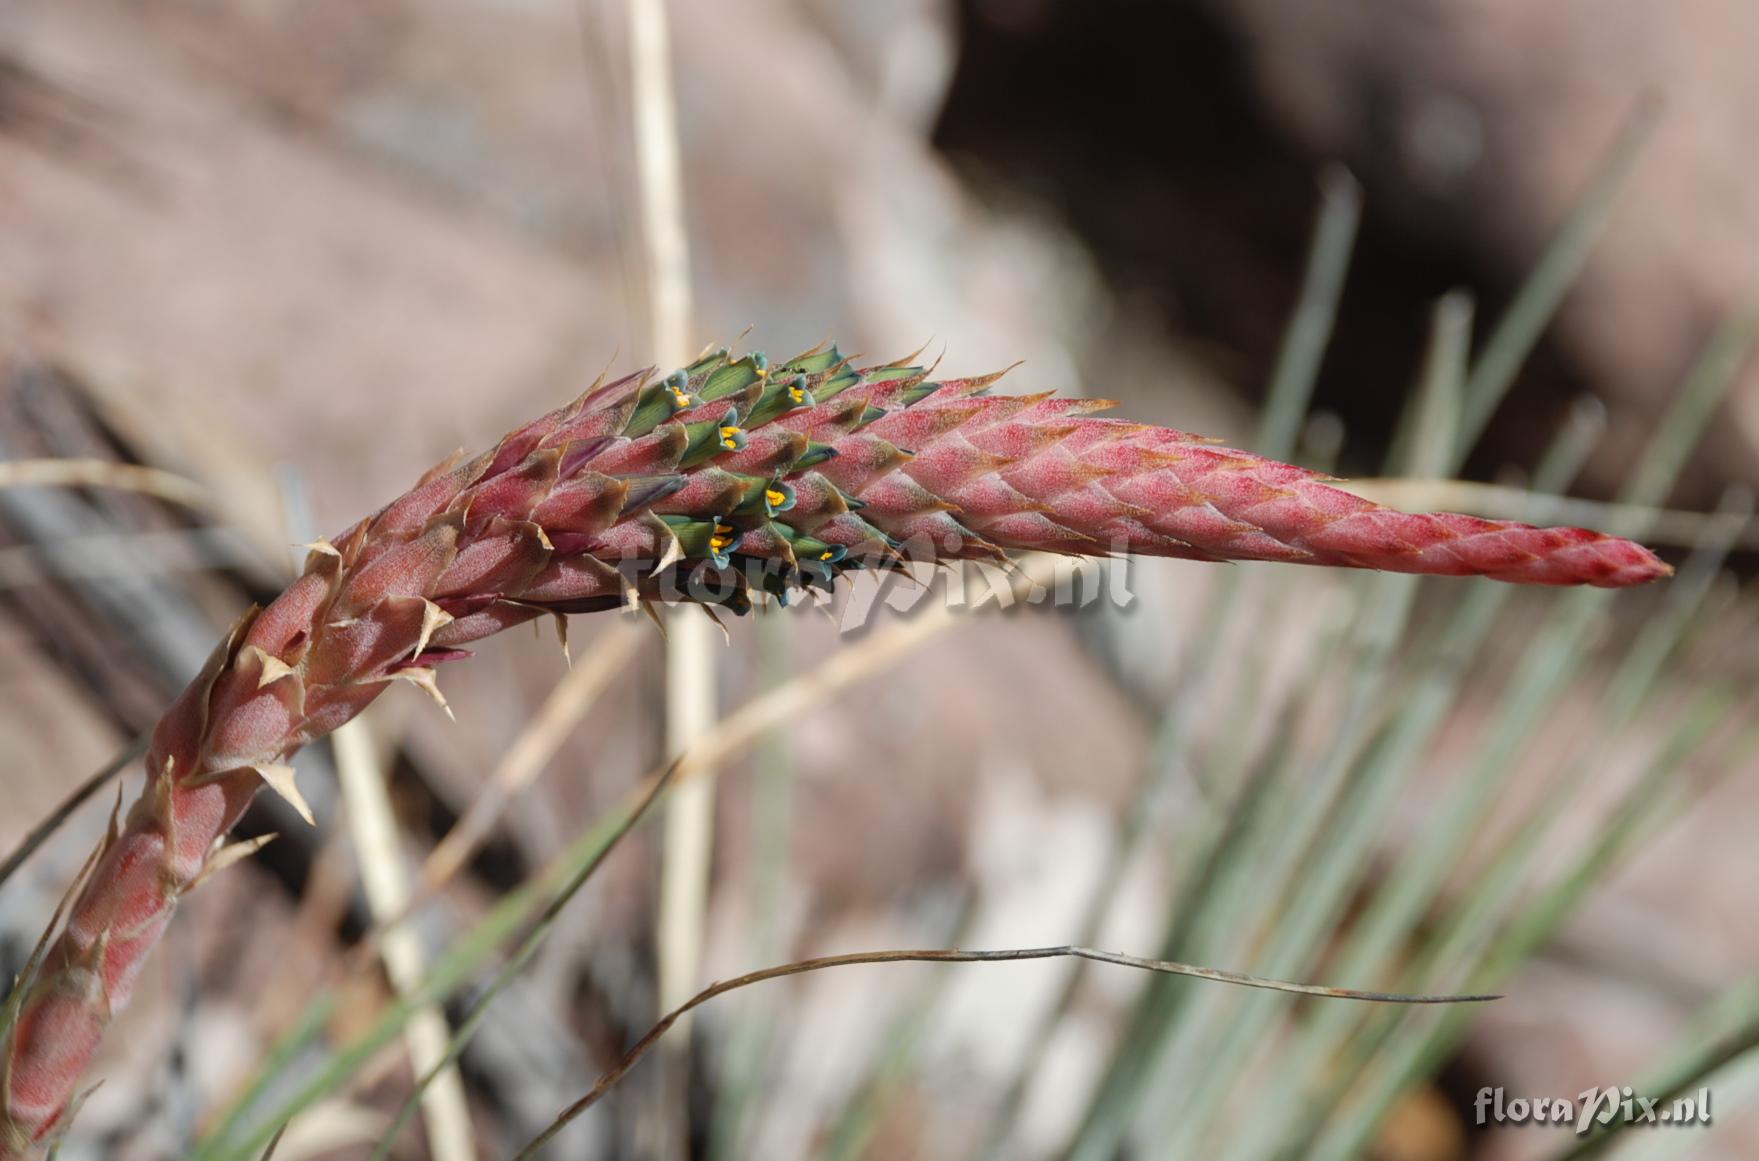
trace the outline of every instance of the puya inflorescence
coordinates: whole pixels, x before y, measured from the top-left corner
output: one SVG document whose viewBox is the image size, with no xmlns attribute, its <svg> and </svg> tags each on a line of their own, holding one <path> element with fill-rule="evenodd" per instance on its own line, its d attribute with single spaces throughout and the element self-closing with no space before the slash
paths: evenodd
<svg viewBox="0 0 1759 1161">
<path fill-rule="evenodd" d="M 532 618 L 678 600 L 741 614 L 758 599 L 831 586 L 843 572 L 992 558 L 1027 550 L 1089 555 L 1132 553 L 1212 561 L 1251 560 L 1495 579 L 1526 584 L 1628 586 L 1662 577 L 1671 570 L 1639 544 L 1591 531 L 1392 510 L 1331 486 L 1325 477 L 1176 431 L 1099 416 L 1107 401 L 989 392 L 997 376 L 939 380 L 907 361 L 860 369 L 829 346 L 778 364 L 717 349 L 665 378 L 646 372 L 595 385 L 570 404 L 508 434 L 485 454 L 440 463 L 408 493 L 309 554 L 303 574 L 265 608 L 246 613 L 158 724 L 149 747 L 145 791 L 98 851 L 59 934 L 22 990 L 0 1064 L 0 1160 L 35 1158 L 68 1125 L 79 1084 L 113 1014 L 122 1007 L 183 893 L 242 853 L 222 843 L 250 801 L 265 784 L 305 811 L 288 762 L 296 751 L 351 719 L 395 680 L 415 682 L 437 698 L 436 667 L 466 656 L 466 644 Z"/>
</svg>

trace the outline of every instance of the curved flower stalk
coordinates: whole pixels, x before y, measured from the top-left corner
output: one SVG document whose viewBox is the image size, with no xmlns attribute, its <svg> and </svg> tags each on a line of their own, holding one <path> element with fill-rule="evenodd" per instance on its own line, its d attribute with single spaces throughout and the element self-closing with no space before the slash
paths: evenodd
<svg viewBox="0 0 1759 1161">
<path fill-rule="evenodd" d="M 898 364 L 856 370 L 832 347 L 772 367 L 762 356 L 715 352 L 661 380 L 647 372 L 593 387 L 574 402 L 509 434 L 482 456 L 439 464 L 405 495 L 310 554 L 303 574 L 266 608 L 245 614 L 156 728 L 147 759 L 147 786 L 121 826 L 113 829 L 23 999 L 0 1061 L 0 1159 L 35 1158 L 70 1120 L 77 1089 L 111 1016 L 122 1007 L 183 893 L 248 851 L 220 844 L 264 783 L 308 815 L 287 763 L 295 751 L 349 720 L 397 679 L 415 683 L 437 698 L 436 666 L 465 656 L 466 644 L 531 618 L 676 599 L 745 612 L 755 589 L 782 598 L 855 569 L 889 569 L 913 560 L 995 559 L 1014 549 L 1086 554 L 1129 552 L 1204 560 L 1262 560 L 1563 585 L 1633 586 L 1670 572 L 1644 547 L 1590 531 L 1395 511 L 1329 486 L 1321 476 L 1169 430 L 1095 416 L 1105 401 L 987 394 L 994 377 L 933 381 L 924 369 Z"/>
</svg>

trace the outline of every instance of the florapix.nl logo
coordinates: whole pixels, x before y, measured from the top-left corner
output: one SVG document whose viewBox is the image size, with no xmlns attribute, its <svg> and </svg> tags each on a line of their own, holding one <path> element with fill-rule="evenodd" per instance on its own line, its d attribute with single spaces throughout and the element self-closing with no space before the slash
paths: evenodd
<svg viewBox="0 0 1759 1161">
<path fill-rule="evenodd" d="M 1547 1125 L 1571 1128 L 1577 1135 L 1585 1135 L 1596 1127 L 1618 1123 L 1635 1126 L 1703 1126 L 1711 1124 L 1711 1095 L 1708 1087 L 1666 1098 L 1640 1095 L 1629 1086 L 1590 1087 L 1573 1097 L 1509 1096 L 1501 1086 L 1479 1088 L 1474 1099 L 1474 1114 L 1476 1125 Z"/>
</svg>

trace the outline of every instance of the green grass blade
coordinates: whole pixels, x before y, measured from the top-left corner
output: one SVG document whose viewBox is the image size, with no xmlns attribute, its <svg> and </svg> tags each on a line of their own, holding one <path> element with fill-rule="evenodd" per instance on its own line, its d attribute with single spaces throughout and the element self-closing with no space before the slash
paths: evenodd
<svg viewBox="0 0 1759 1161">
<path fill-rule="evenodd" d="M 1345 647 L 1331 652 L 1326 679 L 1346 682 L 1347 695 L 1313 769 L 1305 769 L 1307 754 L 1288 747 L 1281 751 L 1290 759 L 1254 786 L 1253 819 L 1221 829 L 1226 840 L 1208 856 L 1198 891 L 1180 890 L 1161 953 L 1170 957 L 1192 956 L 1216 962 L 1239 961 L 1250 941 L 1229 936 L 1242 928 L 1241 893 L 1255 890 L 1261 898 L 1277 894 L 1302 873 L 1301 861 L 1348 788 L 1349 776 L 1371 738 L 1391 656 L 1403 632 L 1416 590 L 1415 578 L 1383 574 L 1367 579 Z M 1147 986 L 1119 1050 L 1091 1103 L 1069 1151 L 1079 1161 L 1109 1157 L 1118 1148 L 1148 1090 L 1179 1091 L 1166 1075 L 1219 1016 L 1191 1018 L 1183 1005 L 1188 992 L 1157 980 Z M 1459 393 L 1469 309 L 1457 298 L 1440 308 L 1421 389 L 1413 405 L 1423 417 L 1412 424 L 1425 432 L 1417 467 L 1440 474 L 1456 459 L 1447 421 Z M 1235 706 L 1260 695 L 1257 688 L 1244 688 L 1236 701 L 1218 707 L 1228 719 L 1238 716 Z M 1236 1010 L 1225 997 L 1207 1012 Z M 1161 1109 L 1169 1119 L 1175 1115 L 1164 1101 Z"/>
<path fill-rule="evenodd" d="M 633 810 L 624 815 L 619 825 L 604 843 L 598 845 L 548 904 L 509 962 L 500 970 L 484 993 L 475 999 L 455 1030 L 441 1059 L 419 1078 L 373 1154 L 373 1161 L 385 1161 L 391 1154 L 393 1143 L 418 1110 L 421 1099 L 433 1080 L 456 1062 L 486 1016 L 493 1003 L 525 968 L 547 939 L 562 910 L 587 883 L 613 849 L 641 820 L 663 793 L 671 771 L 667 778 L 656 783 Z"/>
<path fill-rule="evenodd" d="M 1375 817 L 1364 795 L 1372 797 L 1377 787 L 1360 773 L 1377 765 L 1362 760 L 1377 724 L 1383 683 L 1392 650 L 1403 633 L 1403 614 L 1395 621 L 1381 620 L 1381 603 L 1372 596 L 1362 609 L 1363 621 L 1381 635 L 1378 649 L 1357 669 L 1358 689 L 1366 700 L 1345 715 L 1316 785 L 1291 776 L 1279 783 L 1284 815 L 1262 833 L 1257 847 L 1239 860 L 1238 886 L 1215 907 L 1214 943 L 1199 945 L 1204 956 L 1246 962 L 1290 962 L 1327 922 L 1328 902 L 1352 876 L 1368 849 L 1364 844 L 1343 845 L 1326 828 L 1365 824 Z M 1158 1145 L 1170 1150 L 1201 1131 L 1213 1107 L 1206 1098 L 1231 1071 L 1209 1059 L 1210 1052 L 1220 1052 L 1224 1062 L 1248 1052 L 1253 1039 L 1242 1029 L 1271 1018 L 1275 1006 L 1225 1001 L 1186 1017 L 1163 1046 L 1163 1059 L 1207 1059 L 1206 1067 L 1187 1082 L 1169 1087 L 1182 1095 L 1158 1105 L 1161 1130 L 1153 1134 Z M 1407 427 L 1413 434 L 1409 467 L 1418 475 L 1443 472 L 1452 461 L 1459 400 L 1469 336 L 1470 306 L 1463 296 L 1448 296 L 1436 305 L 1428 354 Z M 1413 579 L 1385 577 L 1376 584 L 1385 593 L 1397 592 L 1407 611 L 1417 589 Z M 1293 896 L 1297 905 L 1286 910 L 1283 902 Z M 1499 599 L 1491 593 L 1478 601 Z"/>
<path fill-rule="evenodd" d="M 780 921 L 789 879 L 794 832 L 793 779 L 790 739 L 786 730 L 767 733 L 756 754 L 753 846 L 755 863 L 751 909 L 754 921 L 747 949 L 750 962 L 773 962 L 785 957 Z M 747 1000 L 749 1007 L 732 1028 L 718 1072 L 718 1089 L 709 1130 L 708 1154 L 712 1161 L 730 1161 L 745 1154 L 742 1139 L 753 1105 L 765 1090 L 773 1025 L 780 1010 L 780 995 L 770 993 Z M 778 687 L 791 673 L 791 621 L 772 607 L 759 622 L 759 660 L 765 691 Z"/>
<path fill-rule="evenodd" d="M 1279 910 L 1270 899 L 1262 910 L 1273 919 L 1261 964 L 1292 964 L 1300 971 L 1319 961 L 1329 937 L 1369 869 L 1378 834 L 1404 786 L 1406 775 L 1443 726 L 1474 660 L 1514 589 L 1483 584 L 1469 591 L 1456 610 L 1429 662 L 1407 676 L 1398 711 L 1352 781 L 1349 796 L 1319 845 L 1302 861 L 1303 877 L 1286 888 L 1292 898 Z M 1237 1005 L 1225 1020 L 1214 1016 L 1214 1041 L 1202 1044 L 1207 1067 L 1179 1106 L 1181 1113 L 1167 1118 L 1168 1147 L 1194 1149 L 1205 1132 L 1215 1131 L 1224 1088 L 1270 1032 L 1273 1022 L 1288 1014 L 1289 1005 L 1252 1003 Z M 1566 484 L 1585 459 L 1597 426 L 1583 418 L 1569 428 L 1541 466 L 1539 486 L 1552 490 Z M 1324 1059 L 1320 1046 L 1309 1041 L 1279 1061 L 1277 1075 L 1288 1084 Z M 1279 1108 L 1270 1108 L 1234 1137 L 1230 1155 L 1254 1156 L 1244 1145 L 1277 1128 Z M 1365 956 L 1345 954 L 1340 966 L 1327 968 L 1353 978 L 1371 978 L 1373 971 Z M 1461 839 L 1425 837 L 1413 845 L 1420 858 L 1445 865 L 1446 853 L 1435 846 Z M 1508 695 L 1511 702 L 1543 692 L 1536 675 Z M 1522 735 L 1514 733 L 1500 742 L 1500 754 L 1518 746 Z M 1499 770 L 1492 753 L 1480 770 Z M 1438 822 L 1454 817 L 1445 806 L 1436 812 Z M 1407 872 L 1400 870 L 1393 880 L 1402 883 Z M 1387 902 L 1384 891 L 1374 905 Z"/>
<path fill-rule="evenodd" d="M 954 981 L 949 973 L 939 973 L 925 980 L 904 1003 L 882 1039 L 883 1048 L 867 1063 L 866 1074 L 838 1117 L 833 1118 L 827 1144 L 819 1152 L 820 1161 L 860 1161 L 911 1071 L 921 1047 L 933 1027 L 933 1019 Z M 974 899 L 966 898 L 958 902 L 958 913 L 950 924 L 942 923 L 950 947 L 964 944 L 977 913 Z"/>
<path fill-rule="evenodd" d="M 1574 285 L 1594 245 L 1608 223 L 1631 174 L 1659 120 L 1660 108 L 1653 100 L 1640 104 L 1610 149 L 1604 162 L 1553 238 L 1486 342 L 1467 384 L 1465 408 L 1459 433 L 1462 454 L 1476 443 L 1514 381 L 1515 376 L 1550 323 L 1568 290 Z"/>
<path fill-rule="evenodd" d="M 318 1071 L 272 1109 L 250 1119 L 249 1096 L 224 1115 L 220 1126 L 199 1145 L 191 1161 L 245 1161 L 262 1149 L 282 1125 L 343 1085 L 375 1054 L 399 1035 L 416 1009 L 444 1001 L 465 984 L 496 951 L 536 916 L 537 924 L 513 959 L 516 966 L 546 934 L 554 917 L 663 791 L 664 780 L 655 783 L 641 799 L 593 825 L 549 868 L 509 894 L 434 961 L 421 987 L 391 1003 L 366 1031 L 334 1053 Z M 304 1022 L 273 1054 L 271 1062 L 287 1058 L 286 1043 L 306 1035 Z M 493 998 L 508 975 L 504 972 L 483 1005 Z M 466 1038 L 477 1024 L 470 1021 L 457 1035 Z M 314 1005 L 335 1002 L 332 994 L 324 993 Z"/>
<path fill-rule="evenodd" d="M 1619 495 L 1620 501 L 1634 506 L 1655 507 L 1663 503 L 1700 441 L 1701 436 L 1737 380 L 1740 370 L 1750 360 L 1759 332 L 1759 304 L 1749 301 L 1722 321 L 1688 373 L 1679 395 L 1656 431 L 1645 454 Z M 1630 535 L 1642 531 L 1632 524 Z"/>
<path fill-rule="evenodd" d="M 1364 1062 L 1395 1028 L 1392 1021 L 1339 1019 L 1342 1014 L 1323 1007 L 1312 1012 L 1292 1048 L 1280 1057 L 1273 1088 L 1281 1093 L 1306 1088 L 1306 1098 L 1279 1101 L 1243 1133 L 1227 1158 L 1261 1156 L 1279 1133 L 1285 1142 L 1306 1138 L 1341 1094 L 1342 1080 L 1324 1081 L 1321 1063 L 1338 1055 L 1352 1030 L 1367 1024 L 1366 1042 L 1352 1046 L 1353 1060 Z M 1491 856 L 1486 867 L 1473 875 L 1473 893 L 1443 921 L 1403 978 L 1406 987 L 1414 980 L 1434 981 L 1432 973 L 1449 964 L 1466 963 L 1516 902 L 1532 861 L 1564 812 L 1533 813 Z M 1726 544 L 1696 552 L 1665 592 L 1660 613 L 1646 622 L 1611 682 L 1603 700 L 1606 721 L 1618 724 L 1634 717 L 1652 689 L 1665 663 L 1696 619 L 1726 554 Z M 1351 930 L 1335 969 L 1344 979 L 1389 979 L 1413 926 L 1410 918 L 1375 907 Z M 1548 791 L 1548 800 L 1567 804 L 1611 749 L 1623 740 L 1623 731 L 1608 728 L 1594 747 L 1580 754 Z M 1730 508 L 1729 532 L 1737 530 L 1742 512 Z"/>
<path fill-rule="evenodd" d="M 1750 716 L 1749 710 L 1725 690 L 1714 690 L 1695 699 L 1644 771 L 1621 799 L 1613 816 L 1555 885 L 1544 891 L 1536 902 L 1518 914 L 1471 973 L 1478 986 L 1494 986 L 1545 941 L 1580 902 L 1643 837 L 1652 832 L 1679 806 L 1677 771 L 1715 733 Z M 1469 1023 L 1445 1013 L 1378 1054 L 1366 1074 L 1366 1083 L 1310 1147 L 1311 1161 L 1345 1161 L 1360 1156 L 1378 1125 L 1402 1093 L 1435 1069 Z M 1735 747 L 1743 752 L 1759 741 L 1759 729 L 1745 733 Z"/>
<path fill-rule="evenodd" d="M 1537 640 L 1492 728 L 1492 743 L 1448 801 L 1376 898 L 1346 948 L 1344 971 L 1372 971 L 1391 956 L 1404 934 L 1413 929 L 1488 809 L 1519 748 L 1580 663 L 1581 641 L 1606 601 L 1603 593 L 1569 593 L 1551 624 Z M 1651 441 L 1621 496 L 1633 504 L 1652 505 L 1662 498 L 1751 349 L 1755 334 L 1751 311 L 1741 311 L 1724 323 L 1692 370 L 1677 402 Z M 1321 1013 L 1317 1018 L 1332 1028 L 1342 1025 L 1335 1015 Z M 1254 1028 L 1236 1021 L 1232 1030 L 1244 1036 Z M 1300 1056 L 1320 1053 L 1322 1045 L 1311 1042 Z M 1267 970 L 1287 970 L 1273 963 Z"/>
<path fill-rule="evenodd" d="M 1753 977 L 1720 995 L 1697 1020 L 1682 1044 L 1633 1090 L 1659 1099 L 1663 1106 L 1728 1070 L 1730 1066 L 1759 1051 L 1759 977 Z M 1618 1142 L 1628 1126 L 1617 1118 L 1555 1156 L 1553 1161 L 1580 1161 L 1601 1155 Z"/>
<path fill-rule="evenodd" d="M 1259 453 L 1275 459 L 1288 459 L 1295 449 L 1296 439 L 1305 420 L 1326 349 L 1330 341 L 1361 217 L 1362 195 L 1358 182 L 1341 167 L 1330 167 L 1320 175 L 1321 205 L 1297 303 L 1286 328 L 1254 446 Z"/>
</svg>

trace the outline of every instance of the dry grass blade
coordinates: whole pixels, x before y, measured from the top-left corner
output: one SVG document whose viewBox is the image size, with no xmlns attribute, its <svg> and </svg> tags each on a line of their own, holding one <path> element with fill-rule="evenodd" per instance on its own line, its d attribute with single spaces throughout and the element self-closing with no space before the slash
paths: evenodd
<svg viewBox="0 0 1759 1161">
<path fill-rule="evenodd" d="M 619 806 L 608 819 L 593 826 L 539 874 L 503 898 L 486 915 L 435 958 L 417 996 L 399 998 L 364 1031 L 336 1053 L 321 1070 L 259 1119 L 248 1120 L 300 1049 L 314 1043 L 337 999 L 334 989 L 314 998 L 306 1017 L 275 1048 L 249 1089 L 238 1097 L 191 1156 L 191 1161 L 248 1161 L 268 1140 L 276 1128 L 316 1105 L 355 1076 L 361 1067 L 400 1034 L 420 1002 L 439 1003 L 456 994 L 484 962 L 523 930 L 517 950 L 462 1019 L 438 1068 L 451 1066 L 493 1001 L 542 945 L 559 913 L 659 799 L 675 771 L 668 770 L 636 787 L 628 804 Z M 379 1157 L 388 1157 L 396 1134 L 415 1110 L 424 1086 L 434 1074 L 432 1069 L 421 1080 L 396 1120 L 375 1138 L 381 1142 Z M 350 962 L 354 971 L 370 963 L 385 930 L 381 927 L 357 945 Z"/>
<path fill-rule="evenodd" d="M 494 1002 L 539 949 L 563 909 L 593 875 L 623 838 L 644 818 L 670 784 L 679 767 L 676 763 L 636 788 L 637 800 L 621 815 L 621 821 L 606 840 L 553 897 L 507 964 L 498 973 L 490 985 L 471 1003 L 443 1056 L 422 1075 L 374 1154 L 374 1161 L 389 1158 L 392 1142 L 414 1112 L 428 1086 L 448 1068 L 452 1068 Z"/>
<path fill-rule="evenodd" d="M 89 854 L 58 903 L 46 926 L 0 1007 L 0 1042 L 10 1036 L 17 1025 L 25 1003 L 53 939 L 70 907 L 86 884 L 116 832 L 116 821 L 120 811 L 120 792 L 112 811 L 110 824 L 104 841 Z"/>
<path fill-rule="evenodd" d="M 1058 559 L 1040 553 L 1023 559 L 1005 594 L 993 593 L 967 610 L 940 605 L 884 629 L 750 701 L 722 719 L 674 762 L 653 770 L 632 787 L 619 810 L 640 811 L 664 780 L 674 777 L 681 781 L 702 776 L 712 777 L 718 766 L 760 740 L 766 733 L 851 686 L 899 662 L 942 632 L 967 623 L 968 616 L 993 601 L 1004 602 L 1021 600 L 1034 584 L 1044 584 L 1055 576 Z M 450 878 L 424 873 L 423 887 L 400 914 L 385 919 L 357 946 L 356 955 L 376 954 L 377 943 Z"/>
<path fill-rule="evenodd" d="M 685 358 L 693 311 L 683 181 L 666 0 L 627 0 L 634 139 L 645 250 L 649 312 L 654 353 L 667 360 Z M 675 795 L 666 811 L 656 932 L 659 1004 L 665 1008 L 688 994 L 700 971 L 714 836 L 713 783 L 704 779 Z M 666 757 L 675 757 L 712 728 L 716 717 L 717 681 L 711 626 L 706 617 L 689 615 L 679 619 L 666 642 Z M 686 1150 L 673 1120 L 673 1109 L 685 1113 L 682 1076 L 659 1089 L 656 1121 L 662 1156 L 683 1156 Z"/>
<path fill-rule="evenodd" d="M 921 615 L 891 626 L 807 672 L 798 675 L 726 717 L 676 761 L 647 775 L 628 792 L 629 801 L 619 808 L 625 821 L 607 846 L 555 900 L 539 920 L 529 940 L 461 1020 L 445 1058 L 422 1078 L 387 1136 L 387 1144 L 415 1110 L 420 1094 L 440 1068 L 455 1062 L 491 1004 L 536 949 L 558 910 L 588 878 L 616 842 L 643 817 L 672 779 L 714 774 L 718 766 L 794 715 L 897 662 L 941 632 L 967 621 L 960 610 L 941 605 Z M 1033 584 L 1041 584 L 1055 577 L 1057 559 L 1037 554 L 1024 560 L 1011 580 L 1013 599 L 1020 599 Z M 402 915 L 384 921 L 359 947 L 360 954 L 377 947 L 390 929 L 408 916 L 407 908 Z M 427 885 L 413 903 L 418 906 L 430 888 L 446 881 L 442 877 Z M 991 600 L 1008 599 L 992 593 Z"/>
<path fill-rule="evenodd" d="M 993 602 L 1008 604 L 1023 600 L 1035 585 L 1044 585 L 1055 578 L 1059 559 L 1042 553 L 1023 557 L 1004 591 L 990 593 L 970 608 L 939 605 L 892 625 L 856 645 L 841 650 L 809 672 L 797 676 L 729 714 L 679 758 L 681 780 L 697 776 L 758 741 L 768 731 L 787 724 L 811 706 L 898 661 L 945 630 L 964 623 L 971 614 Z"/>
<path fill-rule="evenodd" d="M 640 626 L 620 621 L 609 629 L 592 653 L 562 679 L 499 762 L 470 806 L 428 856 L 421 871 L 419 896 L 423 898 L 452 879 L 482 845 L 511 800 L 537 778 L 612 679 L 627 665 L 644 638 Z"/>
<path fill-rule="evenodd" d="M 755 855 L 742 905 L 753 918 L 739 943 L 748 962 L 780 962 L 788 952 L 787 912 L 797 880 L 794 847 L 799 827 L 795 799 L 796 768 L 794 741 L 786 730 L 767 733 L 752 754 L 751 815 L 744 838 Z M 717 1095 L 707 1128 L 706 1161 L 735 1161 L 750 1151 L 744 1135 L 757 1120 L 769 1086 L 768 1065 L 780 1044 L 778 1021 L 784 1010 L 781 995 L 771 994 L 766 1003 L 750 1003 L 725 1034 L 713 1082 Z M 791 618 L 766 615 L 758 623 L 755 671 L 761 684 L 756 692 L 765 693 L 787 682 L 793 671 L 795 628 Z M 933 942 L 960 943 L 964 939 L 937 939 Z"/>
<path fill-rule="evenodd" d="M 215 507 L 212 491 L 197 482 L 163 469 L 99 459 L 69 459 L 48 458 L 0 461 L 0 486 L 103 487 L 139 492 L 195 509 L 207 511 Z"/>
<path fill-rule="evenodd" d="M 262 1155 L 260 1161 L 271 1161 L 287 1131 L 285 1124 L 269 1142 Z"/>
<path fill-rule="evenodd" d="M 616 1066 L 606 1072 L 586 1095 L 563 1111 L 547 1131 L 527 1144 L 515 1157 L 515 1161 L 529 1159 L 571 1121 L 589 1108 L 637 1064 L 678 1020 L 693 1009 L 728 992 L 759 983 L 836 967 L 910 962 L 933 963 L 992 963 L 1064 958 L 1075 958 L 1153 972 L 1301 995 L 1382 1003 L 1431 1005 L 1487 1002 L 1501 997 L 1496 995 L 1406 995 L 1296 983 L 1201 966 L 1147 958 L 1073 945 L 1048 947 L 977 950 L 946 949 L 873 951 L 811 958 L 760 970 L 714 984 L 667 1014 L 636 1043 Z"/>
<path fill-rule="evenodd" d="M 97 532 L 55 536 L 53 543 L 33 543 L 0 549 L 0 590 L 32 585 L 111 581 L 126 577 L 153 577 L 180 572 L 197 572 L 212 569 L 231 569 L 253 573 L 262 568 L 262 558 L 233 536 L 231 530 L 218 534 L 211 524 L 195 528 L 124 533 Z"/>
<path fill-rule="evenodd" d="M 76 811 L 96 793 L 145 752 L 149 737 L 143 734 L 138 737 L 64 799 L 51 814 L 31 830 L 0 866 L 0 887 L 4 885 L 25 861 Z"/>
<path fill-rule="evenodd" d="M 1340 482 L 1339 487 L 1379 503 L 1400 507 L 1433 506 L 1473 512 L 1499 519 L 1580 523 L 1641 529 L 1646 539 L 1675 546 L 1693 548 L 1726 543 L 1744 549 L 1759 547 L 1759 524 L 1749 517 L 1603 502 L 1547 494 L 1520 487 L 1457 479 L 1370 478 Z"/>
<path fill-rule="evenodd" d="M 366 719 L 355 719 L 332 734 L 337 768 L 366 897 L 375 920 L 398 914 L 408 906 L 409 893 L 400 836 L 384 773 Z M 425 1088 L 421 1102 L 434 1161 L 475 1161 L 474 1137 L 462 1077 L 455 1067 L 441 1069 L 451 1035 L 444 1011 L 437 1002 L 417 1003 L 403 1034 L 411 1067 L 417 1075 L 436 1070 L 435 1082 Z M 425 969 L 421 937 L 412 926 L 400 926 L 387 932 L 378 949 L 388 977 L 399 997 L 413 1001 L 421 987 Z"/>
</svg>

